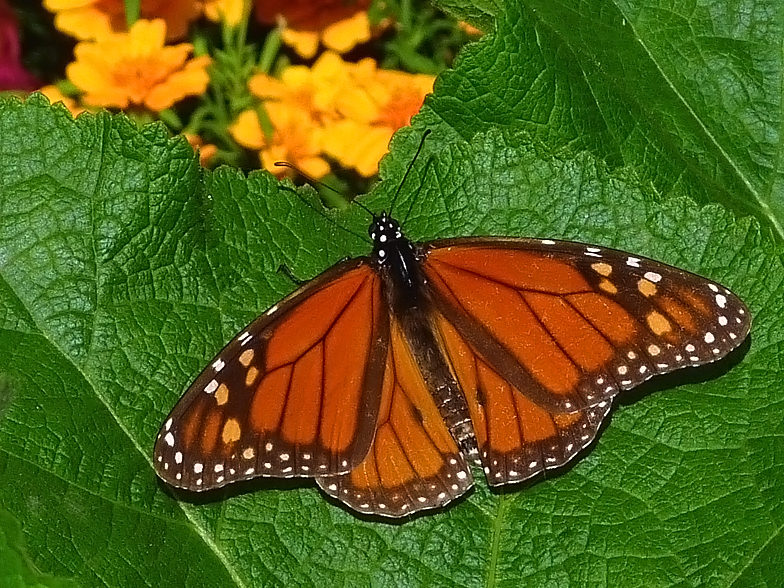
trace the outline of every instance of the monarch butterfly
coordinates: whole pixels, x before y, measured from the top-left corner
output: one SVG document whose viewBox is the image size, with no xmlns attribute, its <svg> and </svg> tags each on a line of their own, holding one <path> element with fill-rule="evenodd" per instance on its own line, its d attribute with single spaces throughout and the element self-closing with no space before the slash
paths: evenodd
<svg viewBox="0 0 784 588">
<path fill-rule="evenodd" d="M 323 491 L 361 513 L 398 517 L 447 504 L 473 486 L 470 462 L 480 465 L 492 486 L 524 481 L 548 469 L 562 467 L 593 440 L 616 395 L 658 374 L 719 360 L 739 345 L 750 331 L 750 315 L 743 302 L 723 286 L 668 265 L 613 249 L 560 241 L 495 237 L 457 238 L 418 244 L 409 242 L 392 216 L 382 213 L 374 216 L 368 232 L 373 242 L 372 255 L 340 262 L 280 301 L 245 328 L 209 363 L 166 418 L 155 443 L 154 464 L 158 475 L 171 486 L 202 492 L 254 477 L 314 477 Z"/>
</svg>

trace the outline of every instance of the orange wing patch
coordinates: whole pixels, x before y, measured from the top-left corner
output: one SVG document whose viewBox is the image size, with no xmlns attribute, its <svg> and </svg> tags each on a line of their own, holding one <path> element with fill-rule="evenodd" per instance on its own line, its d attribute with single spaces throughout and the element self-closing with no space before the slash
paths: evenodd
<svg viewBox="0 0 784 588">
<path fill-rule="evenodd" d="M 442 506 L 467 491 L 472 485 L 472 476 L 465 460 L 448 430 L 423 379 L 398 324 L 393 323 L 390 348 L 385 372 L 381 403 L 375 439 L 365 460 L 348 474 L 317 478 L 318 483 L 325 492 L 363 513 L 399 517 L 424 509 Z"/>
<path fill-rule="evenodd" d="M 475 268 L 470 271 L 428 258 L 426 266 L 433 288 L 458 303 L 460 309 L 477 324 L 490 333 L 499 346 L 511 354 L 548 393 L 567 396 L 576 386 L 579 379 L 579 373 L 574 364 L 543 325 L 519 291 L 513 287 L 476 273 Z"/>
</svg>

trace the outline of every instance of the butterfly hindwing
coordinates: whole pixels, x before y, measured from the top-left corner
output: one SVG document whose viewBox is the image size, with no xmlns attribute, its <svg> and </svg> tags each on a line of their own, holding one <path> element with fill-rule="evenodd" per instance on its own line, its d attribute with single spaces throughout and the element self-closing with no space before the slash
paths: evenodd
<svg viewBox="0 0 784 588">
<path fill-rule="evenodd" d="M 199 491 L 258 476 L 309 476 L 349 472 L 365 458 L 373 438 L 389 336 L 389 316 L 382 299 L 380 278 L 365 258 L 343 262 L 310 282 L 257 319 L 230 342 L 195 381 L 166 420 L 157 439 L 154 454 L 156 470 L 161 477 L 174 486 Z"/>
<path fill-rule="evenodd" d="M 374 441 L 365 460 L 348 474 L 318 478 L 318 483 L 325 492 L 360 512 L 395 517 L 407 515 L 420 510 L 442 506 L 467 491 L 473 484 L 471 472 L 448 429 L 421 374 L 420 368 L 398 323 L 393 321 L 391 341 L 385 373 L 381 404 Z"/>
<path fill-rule="evenodd" d="M 601 401 L 596 405 L 571 413 L 555 413 L 539 406 L 506 381 L 475 352 L 450 323 L 442 319 L 438 323 L 440 339 L 466 399 L 479 453 L 479 458 L 489 484 L 495 486 L 523 481 L 549 469 L 561 467 L 571 460 L 582 449 L 593 441 L 601 424 L 611 407 L 611 401 Z"/>
</svg>

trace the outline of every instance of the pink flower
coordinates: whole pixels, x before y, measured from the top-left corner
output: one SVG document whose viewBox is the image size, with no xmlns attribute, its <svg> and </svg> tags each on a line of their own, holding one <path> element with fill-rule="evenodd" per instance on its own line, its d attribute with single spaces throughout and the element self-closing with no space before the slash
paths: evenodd
<svg viewBox="0 0 784 588">
<path fill-rule="evenodd" d="M 26 70 L 21 63 L 21 57 L 18 24 L 15 14 L 11 6 L 4 0 L 0 0 L 0 91 L 17 90 L 29 91 L 37 88 L 40 84 L 36 77 Z"/>
</svg>

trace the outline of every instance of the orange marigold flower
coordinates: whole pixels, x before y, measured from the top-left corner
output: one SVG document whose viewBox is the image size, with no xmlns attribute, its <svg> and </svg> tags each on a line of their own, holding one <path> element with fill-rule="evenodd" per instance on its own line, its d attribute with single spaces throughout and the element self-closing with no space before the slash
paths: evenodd
<svg viewBox="0 0 784 588">
<path fill-rule="evenodd" d="M 96 106 L 125 108 L 129 106 L 144 106 L 155 112 L 165 109 L 187 96 L 202 94 L 210 81 L 206 68 L 211 61 L 207 56 L 187 60 L 193 45 L 185 43 L 173 46 L 164 46 L 165 34 L 165 22 L 159 19 L 152 21 L 138 20 L 128 33 L 112 34 L 96 42 L 81 42 L 75 48 L 76 61 L 67 66 L 67 77 L 85 93 L 83 103 Z"/>
<path fill-rule="evenodd" d="M 358 12 L 365 11 L 370 7 L 370 0 L 254 0 L 255 14 L 258 21 L 265 24 L 276 24 L 279 17 L 284 18 L 288 24 L 294 28 L 304 30 L 322 30 L 332 23 L 351 17 Z"/>
<path fill-rule="evenodd" d="M 359 44 L 369 41 L 372 36 L 370 24 L 367 13 L 361 12 L 350 18 L 336 22 L 319 32 L 300 30 L 289 28 L 283 30 L 281 39 L 301 56 L 306 59 L 310 59 L 315 56 L 320 42 L 329 49 L 345 54 Z"/>
<path fill-rule="evenodd" d="M 371 0 L 360 0 L 349 2 L 342 0 L 255 0 L 256 18 L 261 22 L 267 24 L 275 24 L 282 18 L 287 27 L 281 38 L 304 58 L 309 59 L 315 56 L 320 41 L 328 48 L 344 54 L 358 44 L 369 41 L 372 33 L 367 13 Z"/>
<path fill-rule="evenodd" d="M 245 0 L 206 0 L 204 4 L 204 14 L 210 20 L 214 22 L 223 22 L 232 28 L 241 22 L 244 15 Z"/>
<path fill-rule="evenodd" d="M 279 103 L 266 103 L 265 108 L 274 128 L 273 137 L 267 138 L 264 134 L 255 112 L 251 110 L 244 111 L 230 128 L 230 132 L 236 141 L 247 148 L 260 150 L 259 156 L 262 166 L 273 174 L 280 176 L 290 173 L 288 168 L 274 166 L 275 161 L 287 161 L 315 179 L 321 178 L 331 171 L 329 165 L 321 155 L 323 129 L 313 124 L 308 112 L 297 107 Z"/>
<path fill-rule="evenodd" d="M 55 13 L 55 26 L 60 30 L 81 40 L 99 39 L 111 33 L 127 31 L 124 0 L 44 0 L 44 6 L 51 12 Z M 160 18 L 166 21 L 167 41 L 180 39 L 186 36 L 189 24 L 200 16 L 201 6 L 197 0 L 141 0 L 141 18 L 147 20 Z"/>
</svg>

